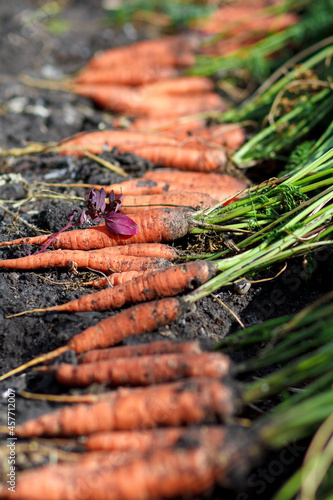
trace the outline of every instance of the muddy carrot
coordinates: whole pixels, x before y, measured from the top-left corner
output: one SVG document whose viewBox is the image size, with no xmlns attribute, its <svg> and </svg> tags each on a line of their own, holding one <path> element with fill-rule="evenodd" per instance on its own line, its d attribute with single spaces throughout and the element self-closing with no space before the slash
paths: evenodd
<svg viewBox="0 0 333 500">
<path fill-rule="evenodd" d="M 150 355 L 133 358 L 121 358 L 82 364 L 76 366 L 69 363 L 63 363 L 49 370 L 55 373 L 56 380 L 61 384 L 72 387 L 86 387 L 94 383 L 105 384 L 111 387 L 126 386 L 143 386 L 195 377 L 205 377 L 219 379 L 225 378 L 229 372 L 230 366 L 229 358 L 218 353 L 206 353 L 196 354 L 172 353 L 168 354 Z"/>
<path fill-rule="evenodd" d="M 43 253 L 30 255 L 15 259 L 9 259 L 0 261 L 0 268 L 28 270 L 33 269 L 63 267 L 68 267 L 73 263 L 80 268 L 91 268 L 98 271 L 107 272 L 113 271 L 117 273 L 131 271 L 144 271 L 148 269 L 154 269 L 168 266 L 169 262 L 167 259 L 158 257 L 138 257 L 127 255 L 117 255 L 104 251 L 88 252 L 76 250 L 55 250 Z"/>
<path fill-rule="evenodd" d="M 154 206 L 171 206 L 174 208 L 178 207 L 182 208 L 185 207 L 194 209 L 198 208 L 202 209 L 207 208 L 216 204 L 219 201 L 206 193 L 196 192 L 192 191 L 188 192 L 184 191 L 180 192 L 177 191 L 164 194 L 148 195 L 141 195 L 135 196 L 127 195 L 123 196 L 122 205 L 120 211 L 125 214 L 133 214 L 141 211 L 148 210 Z"/>
<path fill-rule="evenodd" d="M 28 421 L 16 427 L 16 435 L 20 437 L 51 436 L 75 436 L 86 435 L 99 431 L 143 429 L 153 428 L 157 426 L 170 426 L 191 425 L 214 420 L 232 415 L 235 411 L 238 401 L 234 388 L 213 379 L 199 378 L 193 378 L 189 380 L 158 385 L 140 389 L 121 389 L 114 393 L 110 399 L 104 399 L 92 404 L 81 404 L 64 408 Z"/>
<path fill-rule="evenodd" d="M 86 295 L 61 305 L 45 308 L 41 308 L 14 314 L 9 317 L 22 315 L 34 312 L 48 312 L 52 311 L 61 312 L 72 312 L 95 311 L 118 309 L 127 304 L 132 304 L 154 300 L 164 297 L 170 297 L 192 289 L 206 282 L 217 273 L 217 267 L 213 262 L 197 260 L 166 269 L 153 271 L 140 276 L 132 280 L 111 288 L 110 287 L 94 293 Z"/>
<path fill-rule="evenodd" d="M 102 360 L 142 356 L 171 353 L 198 354 L 202 352 L 200 345 L 198 341 L 192 341 L 182 342 L 174 341 L 160 340 L 157 341 L 141 344 L 130 345 L 115 347 L 108 349 L 100 349 L 92 350 L 86 353 L 81 354 L 78 358 L 79 364 L 86 363 L 91 363 Z"/>
<path fill-rule="evenodd" d="M 5 379 L 37 364 L 51 360 L 68 350 L 73 350 L 78 354 L 97 348 L 102 348 L 111 346 L 120 343 L 126 338 L 130 337 L 136 334 L 141 334 L 150 332 L 170 323 L 179 317 L 190 307 L 180 298 L 173 297 L 151 302 L 139 304 L 131 307 L 115 315 L 105 319 L 76 335 L 64 346 L 58 348 L 48 353 L 43 354 L 12 370 L 0 376 L 0 381 Z"/>
<path fill-rule="evenodd" d="M 138 243 L 161 242 L 170 242 L 187 235 L 193 225 L 187 212 L 179 210 L 157 208 L 138 213 L 133 215 L 132 219 L 138 226 L 138 234 L 130 236 L 110 233 L 105 224 L 103 224 L 85 229 L 74 230 L 61 233 L 52 244 L 54 248 L 59 248 L 77 250 L 86 250 Z M 20 238 L 12 241 L 4 242 L 0 242 L 0 247 L 5 246 L 23 244 L 45 245 L 52 235 L 43 235 L 34 237 Z"/>
</svg>

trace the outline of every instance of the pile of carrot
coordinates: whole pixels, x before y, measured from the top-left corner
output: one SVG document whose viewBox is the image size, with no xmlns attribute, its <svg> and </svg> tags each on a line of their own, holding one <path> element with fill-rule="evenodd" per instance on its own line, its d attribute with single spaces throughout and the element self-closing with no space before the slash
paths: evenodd
<svg viewBox="0 0 333 500">
<path fill-rule="evenodd" d="M 132 44 L 126 47 L 108 50 L 94 57 L 72 80 L 69 85 L 70 90 L 80 95 L 91 98 L 101 108 L 133 117 L 141 116 L 158 117 L 176 117 L 214 110 L 222 111 L 226 109 L 226 104 L 219 95 L 215 93 L 212 81 L 204 77 L 181 76 L 181 69 L 191 66 L 195 63 L 195 54 L 199 47 L 199 38 L 191 34 L 183 35 L 165 37 L 158 40 L 149 40 Z"/>
</svg>

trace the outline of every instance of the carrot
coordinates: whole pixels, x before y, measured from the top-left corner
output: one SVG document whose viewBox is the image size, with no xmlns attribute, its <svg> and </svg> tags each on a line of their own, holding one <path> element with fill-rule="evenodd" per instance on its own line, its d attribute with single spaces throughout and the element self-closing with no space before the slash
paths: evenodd
<svg viewBox="0 0 333 500">
<path fill-rule="evenodd" d="M 166 55 L 160 63 L 152 63 L 152 61 L 137 62 L 136 66 L 118 66 L 116 70 L 113 68 L 105 67 L 92 70 L 89 66 L 85 68 L 74 78 L 72 83 L 77 84 L 117 84 L 135 86 L 157 81 L 158 80 L 177 77 L 179 74 L 179 70 L 167 64 L 168 62 L 172 63 L 176 62 L 181 66 L 186 66 L 193 61 L 193 56 L 188 53 L 180 55 L 177 60 L 172 54 L 169 58 Z"/>
<path fill-rule="evenodd" d="M 72 90 L 78 94 L 92 99 L 100 108 L 119 113 L 125 113 L 131 116 L 173 117 L 178 116 L 184 116 L 212 110 L 223 111 L 227 109 L 226 102 L 217 94 L 213 92 L 208 92 L 201 94 L 184 95 L 156 94 L 147 94 L 146 92 L 124 86 L 113 84 L 75 84 Z"/>
<path fill-rule="evenodd" d="M 130 345 L 115 347 L 108 349 L 100 349 L 92 350 L 86 353 L 81 354 L 78 358 L 79 364 L 86 363 L 93 363 L 97 361 L 107 360 L 121 358 L 131 358 L 139 356 L 146 356 L 151 355 L 173 353 L 194 354 L 198 354 L 202 352 L 198 341 L 176 342 L 174 341 L 160 340 L 157 341 L 141 344 Z"/>
<path fill-rule="evenodd" d="M 87 387 L 94 383 L 105 384 L 111 387 L 126 386 L 143 386 L 195 377 L 204 377 L 222 379 L 230 372 L 230 362 L 229 358 L 219 353 L 183 354 L 170 353 L 164 354 L 142 356 L 134 358 L 121 358 L 87 363 L 76 366 L 69 363 L 63 363 L 55 367 L 51 367 L 50 371 L 55 372 L 55 376 L 58 383 L 72 387 Z"/>
<path fill-rule="evenodd" d="M 108 253 L 105 249 L 93 252 L 88 252 L 77 250 L 56 250 L 38 254 L 34 254 L 19 258 L 0 261 L 0 268 L 15 269 L 21 269 L 25 270 L 32 269 L 63 267 L 67 267 L 73 262 L 80 268 L 91 268 L 99 271 L 106 272 L 111 271 L 116 272 L 139 271 L 168 266 L 170 262 L 166 259 L 161 257 L 137 257 L 129 255 L 117 255 L 112 252 Z"/>
<path fill-rule="evenodd" d="M 151 161 L 157 166 L 161 166 L 169 168 L 175 168 L 185 170 L 204 172 L 222 171 L 226 168 L 227 162 L 227 157 L 224 151 L 216 148 L 194 148 L 178 145 L 161 145 L 134 146 L 131 150 L 136 154 Z"/>
<path fill-rule="evenodd" d="M 237 399 L 235 391 L 231 386 L 225 385 L 214 379 L 198 378 L 193 378 L 189 380 L 158 385 L 139 389 L 121 389 L 111 395 L 111 399 L 103 399 L 93 404 L 81 404 L 63 408 L 52 413 L 46 414 L 16 426 L 16 435 L 20 437 L 53 436 L 75 436 L 86 435 L 99 431 L 143 429 L 153 428 L 157 426 L 168 426 L 191 425 L 227 417 L 233 414 L 237 406 Z"/>
<path fill-rule="evenodd" d="M 217 484 L 229 487 L 233 477 L 236 483 L 247 473 L 260 454 L 260 441 L 256 434 L 244 429 L 235 427 L 229 429 L 212 427 L 213 428 L 187 429 L 173 446 L 153 447 L 144 454 L 111 452 L 109 458 L 105 458 L 100 466 L 96 455 L 95 466 L 92 460 L 82 460 L 75 464 L 51 464 L 24 472 L 19 476 L 15 490 L 15 500 L 76 500 L 81 497 L 92 500 L 155 500 L 159 498 L 169 498 L 200 497 Z M 13 496 L 5 485 L 0 488 L 0 498 L 7 500 Z M 175 438 L 168 429 L 171 443 Z"/>
<path fill-rule="evenodd" d="M 200 209 L 209 207 L 216 204 L 219 200 L 212 198 L 208 193 L 180 191 L 182 192 L 173 192 L 164 194 L 148 195 L 141 195 L 135 196 L 127 195 L 123 196 L 122 205 L 120 211 L 125 214 L 133 214 L 141 211 L 148 210 L 153 206 L 163 205 L 164 206 L 195 208 L 199 207 Z"/>
<path fill-rule="evenodd" d="M 98 190 L 103 188 L 108 195 L 113 190 L 116 194 L 131 195 L 145 195 L 160 194 L 177 191 L 192 191 L 201 192 L 209 194 L 208 190 L 201 191 L 211 186 L 221 194 L 226 190 L 226 194 L 230 191 L 235 193 L 244 189 L 249 185 L 248 181 L 243 179 L 239 179 L 227 174 L 202 174 L 197 177 L 198 174 L 193 172 L 184 172 L 175 170 L 169 171 L 156 170 L 156 171 L 147 172 L 141 179 L 131 179 L 120 183 L 107 186 L 97 185 L 86 185 L 86 187 L 93 187 Z M 213 197 L 218 198 L 214 193 Z M 161 176 L 161 181 L 157 178 Z M 229 194 L 224 195 L 229 197 Z"/>
<path fill-rule="evenodd" d="M 187 212 L 179 210 L 174 210 L 170 208 L 157 208 L 134 214 L 131 218 L 138 226 L 138 234 L 130 236 L 110 233 L 104 223 L 87 229 L 75 230 L 61 233 L 53 244 L 53 248 L 59 248 L 77 250 L 88 250 L 127 244 L 157 242 L 170 242 L 187 235 L 192 226 L 192 222 Z M 34 237 L 20 238 L 12 241 L 4 242 L 0 242 L 0 247 L 5 246 L 23 244 L 27 244 L 44 245 L 52 235 L 43 235 Z"/>
<path fill-rule="evenodd" d="M 129 152 L 134 145 L 159 144 L 178 144 L 177 139 L 171 137 L 160 133 L 149 133 L 134 131 L 119 131 L 110 130 L 106 131 L 100 131 L 81 134 L 65 140 L 60 143 L 57 147 L 52 149 L 61 154 L 68 155 L 83 155 L 85 150 L 95 153 L 100 153 L 104 151 L 107 146 L 110 149 L 116 147 L 121 151 Z"/>
<path fill-rule="evenodd" d="M 112 288 L 107 288 L 89 295 L 84 296 L 61 305 L 25 311 L 12 315 L 11 317 L 34 312 L 48 312 L 53 311 L 62 312 L 66 311 L 70 312 L 97 311 L 117 309 L 124 305 L 138 303 L 165 297 L 175 296 L 185 291 L 190 290 L 204 283 L 217 273 L 217 267 L 213 262 L 197 260 L 166 269 L 162 271 L 158 270 L 150 272 Z"/>
<path fill-rule="evenodd" d="M 105 451 L 124 451 L 144 453 L 153 449 L 167 448 L 175 446 L 180 440 L 184 441 L 188 439 L 199 442 L 207 442 L 207 444 L 217 442 L 223 438 L 223 433 L 226 427 L 210 425 L 212 426 L 189 427 L 178 427 L 143 430 L 119 431 L 100 432 L 94 433 L 86 437 L 84 444 L 86 449 L 92 451 L 102 450 Z"/>
<path fill-rule="evenodd" d="M 111 317 L 105 319 L 93 326 L 89 327 L 73 337 L 66 345 L 58 348 L 48 353 L 43 354 L 12 370 L 0 376 L 1 381 L 30 367 L 42 362 L 46 362 L 53 359 L 68 350 L 73 350 L 78 354 L 97 348 L 109 347 L 121 342 L 125 339 L 136 334 L 141 334 L 150 332 L 170 323 L 179 317 L 188 309 L 188 305 L 183 302 L 180 298 L 173 297 L 151 302 L 139 304 L 131 307 Z"/>
<path fill-rule="evenodd" d="M 157 40 L 148 40 L 139 42 L 123 47 L 108 50 L 98 54 L 88 62 L 87 67 L 95 69 L 99 67 L 104 68 L 108 66 L 123 66 L 134 61 L 137 62 L 145 59 L 151 62 L 155 58 L 158 63 L 162 64 L 163 56 L 171 54 L 177 55 L 183 52 L 188 52 L 198 48 L 200 42 L 197 36 L 189 35 L 174 35 L 176 36 L 163 37 Z"/>
</svg>

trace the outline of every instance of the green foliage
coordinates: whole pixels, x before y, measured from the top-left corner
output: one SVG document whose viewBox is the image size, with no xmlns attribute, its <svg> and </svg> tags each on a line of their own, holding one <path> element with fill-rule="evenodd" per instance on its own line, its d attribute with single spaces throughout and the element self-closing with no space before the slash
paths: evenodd
<svg viewBox="0 0 333 500">
<path fill-rule="evenodd" d="M 307 160 L 312 152 L 313 147 L 316 141 L 308 140 L 310 141 L 305 141 L 296 146 L 291 153 L 287 164 L 282 172 L 280 172 L 280 176 L 284 176 L 307 161 Z"/>
</svg>

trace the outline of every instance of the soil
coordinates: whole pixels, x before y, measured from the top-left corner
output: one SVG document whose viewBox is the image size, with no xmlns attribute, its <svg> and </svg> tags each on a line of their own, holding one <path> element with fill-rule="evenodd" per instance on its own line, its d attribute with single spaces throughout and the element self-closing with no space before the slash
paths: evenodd
<svg viewBox="0 0 333 500">
<path fill-rule="evenodd" d="M 122 29 L 105 26 L 105 12 L 95 0 L 63 2 L 64 7 L 56 17 L 47 12 L 47 3 L 27 0 L 13 0 L 0 4 L 0 111 L 0 145 L 5 149 L 23 146 L 30 142 L 45 142 L 56 141 L 81 131 L 108 128 L 112 123 L 111 116 L 95 108 L 89 100 L 63 92 L 38 88 L 22 83 L 22 74 L 37 78 L 59 78 L 77 71 L 96 51 L 129 43 L 147 35 L 137 32 L 129 25 Z M 65 344 L 73 335 L 107 317 L 111 313 L 39 314 L 7 319 L 8 315 L 34 308 L 51 306 L 69 301 L 91 291 L 81 283 L 97 277 L 96 273 L 81 269 L 77 275 L 69 269 L 47 270 L 28 272 L 0 270 L 0 364 L 1 374 L 43 353 Z M 0 241 L 47 232 L 56 232 L 67 223 L 66 215 L 73 209 L 82 209 L 83 202 L 43 197 L 51 192 L 66 196 L 86 196 L 87 189 L 66 187 L 51 187 L 41 183 L 74 183 L 105 184 L 122 181 L 122 177 L 110 171 L 91 160 L 37 154 L 19 158 L 12 157 L 0 158 Z M 275 280 L 254 284 L 245 296 L 238 295 L 231 287 L 224 287 L 214 295 L 199 301 L 191 311 L 169 326 L 145 336 L 128 339 L 125 343 L 147 342 L 161 338 L 180 339 L 199 339 L 207 350 L 227 335 L 240 329 L 236 320 L 219 301 L 223 301 L 240 319 L 247 326 L 257 324 L 267 319 L 296 312 L 329 289 L 330 276 L 327 272 L 328 253 L 317 254 L 316 268 L 309 279 L 303 260 L 292 261 L 285 272 Z M 66 393 L 51 378 L 27 372 L 0 383 L 0 423 L 4 424 L 8 418 L 5 392 L 8 387 L 46 393 Z M 103 154 L 105 158 L 122 167 L 132 176 L 138 176 L 155 165 L 132 154 L 119 154 L 115 151 Z M 51 410 L 56 406 L 51 403 L 33 401 L 16 397 L 16 424 Z M 191 236 L 174 244 L 184 249 L 208 248 L 211 238 Z M 37 250 L 34 246 L 0 248 L 0 259 L 15 258 Z M 257 489 L 246 483 L 240 492 L 228 492 L 229 498 L 260 498 Z M 33 458 L 24 456 L 18 464 L 22 469 L 35 463 Z M 232 356 L 237 362 L 255 353 L 241 352 Z M 259 277 L 266 278 L 274 276 L 280 268 L 271 268 Z M 55 33 L 51 28 L 53 19 L 59 20 L 59 32 Z M 276 489 L 283 475 L 268 485 L 270 489 Z M 67 352 L 65 358 L 75 361 L 75 353 Z M 208 498 L 217 498 L 223 493 L 216 491 Z M 216 237 L 215 244 L 223 245 L 223 238 Z"/>
</svg>

